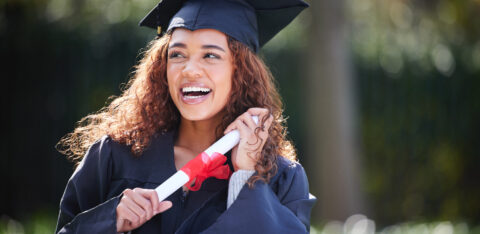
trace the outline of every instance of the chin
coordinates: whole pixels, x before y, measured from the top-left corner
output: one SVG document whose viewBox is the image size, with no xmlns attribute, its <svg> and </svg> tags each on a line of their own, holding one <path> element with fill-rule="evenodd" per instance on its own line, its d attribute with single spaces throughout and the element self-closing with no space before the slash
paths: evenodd
<svg viewBox="0 0 480 234">
<path fill-rule="evenodd" d="M 180 114 L 181 114 L 183 119 L 191 121 L 199 121 L 208 120 L 219 117 L 219 116 L 222 111 L 208 110 L 205 109 L 207 108 L 199 108 L 202 110 L 193 110 L 198 108 L 191 108 L 193 109 L 188 108 L 191 110 L 180 110 Z"/>
<path fill-rule="evenodd" d="M 180 111 L 180 113 L 183 119 L 191 121 L 199 121 L 208 120 L 212 118 L 218 114 L 219 113 L 209 113 L 208 111 L 204 111 L 184 110 L 182 111 Z"/>
</svg>

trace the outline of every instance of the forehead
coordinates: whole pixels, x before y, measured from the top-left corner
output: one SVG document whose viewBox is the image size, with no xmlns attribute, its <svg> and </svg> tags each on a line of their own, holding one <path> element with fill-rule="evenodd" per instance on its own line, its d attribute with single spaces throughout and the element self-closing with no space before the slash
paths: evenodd
<svg viewBox="0 0 480 234">
<path fill-rule="evenodd" d="M 178 43 L 191 44 L 198 44 L 202 45 L 207 44 L 214 44 L 223 46 L 227 48 L 227 38 L 224 33 L 214 29 L 199 29 L 192 31 L 187 29 L 181 28 L 176 28 L 173 32 L 171 37 L 170 44 Z"/>
</svg>

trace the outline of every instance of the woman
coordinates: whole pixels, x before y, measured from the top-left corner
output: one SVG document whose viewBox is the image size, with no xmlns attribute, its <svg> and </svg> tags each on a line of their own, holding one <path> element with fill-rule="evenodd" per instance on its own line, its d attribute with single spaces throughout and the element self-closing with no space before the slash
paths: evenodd
<svg viewBox="0 0 480 234">
<path fill-rule="evenodd" d="M 81 162 L 69 181 L 61 202 L 57 233 L 110 233 L 131 231 L 137 233 L 300 233 L 309 231 L 309 216 L 314 199 L 309 197 L 307 180 L 302 167 L 294 161 L 296 156 L 291 143 L 287 140 L 280 98 L 274 86 L 271 74 L 254 52 L 271 37 L 258 29 L 252 30 L 253 20 L 261 19 L 261 14 L 255 12 L 259 7 L 250 2 L 236 0 L 186 1 L 167 1 L 163 0 L 141 23 L 148 25 L 153 16 L 156 26 L 168 25 L 165 35 L 153 41 L 138 66 L 134 75 L 123 94 L 102 110 L 81 120 L 76 130 L 61 140 L 60 144 L 65 152 Z M 229 180 L 210 178 L 204 181 L 198 191 L 190 191 L 190 183 L 159 203 L 155 188 L 223 135 L 231 130 L 239 130 L 241 140 L 228 157 L 228 163 L 234 172 Z M 273 9 L 295 9 L 295 13 L 279 30 L 306 6 L 302 1 L 289 0 L 287 6 L 272 6 Z M 259 116 L 258 125 L 252 120 L 252 116 Z M 161 21 L 166 14 L 168 23 Z"/>
</svg>

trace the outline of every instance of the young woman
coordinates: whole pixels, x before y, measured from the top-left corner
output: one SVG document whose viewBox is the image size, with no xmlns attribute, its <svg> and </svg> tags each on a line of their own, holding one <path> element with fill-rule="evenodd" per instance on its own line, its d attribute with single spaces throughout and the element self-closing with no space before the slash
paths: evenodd
<svg viewBox="0 0 480 234">
<path fill-rule="evenodd" d="M 173 12 L 168 18 L 169 26 L 164 36 L 152 41 L 123 94 L 97 113 L 88 116 L 81 120 L 74 132 L 63 138 L 60 143 L 66 153 L 81 161 L 68 183 L 60 205 L 60 211 L 56 233 L 114 233 L 119 232 L 152 233 L 308 233 L 310 211 L 315 199 L 308 193 L 308 184 L 304 170 L 295 160 L 296 155 L 290 141 L 286 140 L 285 122 L 282 113 L 282 104 L 268 69 L 255 53 L 262 44 L 255 35 L 248 35 L 251 29 L 240 29 L 251 23 L 252 10 L 255 6 L 245 1 L 235 0 L 194 1 L 164 1 L 151 12 L 158 20 L 160 11 Z M 241 142 L 227 155 L 229 165 L 234 172 L 228 181 L 211 177 L 204 181 L 198 191 L 190 191 L 188 184 L 160 203 L 154 189 L 223 135 L 232 130 L 239 130 Z M 306 4 L 297 0 L 290 0 L 287 7 L 305 8 Z M 251 116 L 259 116 L 259 124 L 254 123 Z M 241 31 L 254 41 L 236 34 Z M 241 25 L 235 29 L 229 29 L 236 25 Z"/>
</svg>

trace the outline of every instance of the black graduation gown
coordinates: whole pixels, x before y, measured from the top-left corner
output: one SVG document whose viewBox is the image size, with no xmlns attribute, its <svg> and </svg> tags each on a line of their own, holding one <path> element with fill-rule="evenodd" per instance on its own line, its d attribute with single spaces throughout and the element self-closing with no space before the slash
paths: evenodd
<svg viewBox="0 0 480 234">
<path fill-rule="evenodd" d="M 172 200 L 173 206 L 169 210 L 157 215 L 131 233 L 159 233 L 163 234 L 182 233 L 308 233 L 309 229 L 310 211 L 316 199 L 309 194 L 306 175 L 300 164 L 278 157 L 278 172 L 268 184 L 258 181 L 252 190 L 245 185 L 230 208 L 226 209 L 228 181 L 211 178 L 204 181 L 200 190 L 195 192 L 191 191 L 185 197 L 181 188 L 165 200 Z M 56 233 L 116 233 L 116 208 L 125 189 L 138 187 L 151 189 L 155 188 L 176 172 L 173 149 L 174 133 L 157 134 L 153 138 L 151 144 L 141 157 L 133 157 L 128 147 L 117 143 L 107 136 L 104 137 L 92 145 L 68 182 L 61 201 Z"/>
</svg>

